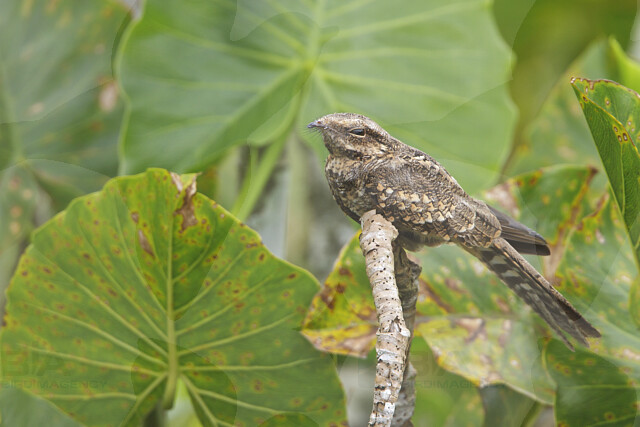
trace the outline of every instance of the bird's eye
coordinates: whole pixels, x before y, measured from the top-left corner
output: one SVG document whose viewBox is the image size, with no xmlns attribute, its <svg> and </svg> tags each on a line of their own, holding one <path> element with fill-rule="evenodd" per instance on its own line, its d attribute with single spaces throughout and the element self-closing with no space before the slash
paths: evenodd
<svg viewBox="0 0 640 427">
<path fill-rule="evenodd" d="M 365 130 L 362 128 L 354 128 L 350 130 L 349 129 L 349 133 L 353 135 L 360 136 L 364 136 L 365 134 Z"/>
</svg>

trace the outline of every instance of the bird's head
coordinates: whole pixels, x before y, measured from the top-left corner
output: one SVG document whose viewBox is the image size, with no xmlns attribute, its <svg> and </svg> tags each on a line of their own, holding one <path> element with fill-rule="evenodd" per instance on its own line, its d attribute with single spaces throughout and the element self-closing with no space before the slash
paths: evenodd
<svg viewBox="0 0 640 427">
<path fill-rule="evenodd" d="M 390 152 L 394 147 L 396 140 L 374 121 L 365 116 L 353 113 L 334 113 L 322 117 L 310 123 L 307 127 L 318 131 L 322 134 L 325 146 L 333 156 L 345 156 L 356 159 L 360 159 L 366 156 L 379 156 Z"/>
</svg>

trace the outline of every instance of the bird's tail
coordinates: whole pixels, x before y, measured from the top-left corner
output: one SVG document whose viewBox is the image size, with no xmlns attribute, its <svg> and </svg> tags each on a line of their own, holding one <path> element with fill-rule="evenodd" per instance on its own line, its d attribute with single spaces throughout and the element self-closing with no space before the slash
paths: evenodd
<svg viewBox="0 0 640 427">
<path fill-rule="evenodd" d="M 465 247 L 466 250 L 478 258 L 492 271 L 511 289 L 540 315 L 561 338 L 568 347 L 573 350 L 573 346 L 564 335 L 564 331 L 587 347 L 586 337 L 601 337 L 600 333 L 540 274 L 503 238 L 497 238 L 489 248 L 473 247 Z"/>
</svg>

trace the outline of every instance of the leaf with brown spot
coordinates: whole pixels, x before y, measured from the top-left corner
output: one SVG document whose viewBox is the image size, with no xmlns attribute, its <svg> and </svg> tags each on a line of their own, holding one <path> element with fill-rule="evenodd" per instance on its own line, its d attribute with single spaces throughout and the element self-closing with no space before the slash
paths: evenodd
<svg viewBox="0 0 640 427">
<path fill-rule="evenodd" d="M 50 401 L 84 425 L 138 425 L 146 413 L 159 405 L 172 406 L 177 382 L 184 383 L 202 425 L 257 425 L 270 417 L 293 413 L 300 419 L 307 417 L 321 426 L 345 420 L 344 395 L 331 358 L 316 351 L 298 332 L 308 305 L 319 285 L 309 273 L 274 257 L 261 243 L 259 236 L 205 196 L 195 192 L 193 176 L 185 175 L 171 181 L 169 172 L 153 168 L 144 174 L 111 179 L 101 191 L 75 200 L 69 207 L 35 232 L 7 291 L 6 324 L 0 335 L 3 381 L 20 386 Z M 187 202 L 194 220 L 186 229 L 178 212 Z"/>
<path fill-rule="evenodd" d="M 128 22 L 128 10 L 119 2 L 75 2 L 71 0 L 5 0 L 0 3 L 0 40 L 4 40 L 1 57 L 2 73 L 0 80 L 0 155 L 0 288 L 2 296 L 16 262 L 20 248 L 35 225 L 34 208 L 37 203 L 40 222 L 63 208 L 72 198 L 100 189 L 109 177 L 118 174 L 117 143 L 124 108 L 111 76 L 113 49 L 117 48 L 117 35 Z M 100 95 L 108 87 L 112 87 L 108 110 L 101 108 Z"/>
<path fill-rule="evenodd" d="M 174 213 L 182 217 L 181 227 L 181 231 L 185 230 L 189 227 L 196 225 L 198 221 L 194 213 L 194 208 L 192 200 L 193 197 L 196 193 L 196 180 L 197 176 L 194 175 L 191 182 L 187 185 L 185 191 L 185 195 L 182 204 Z M 180 191 L 183 190 L 179 187 Z M 204 218 L 203 221 L 207 221 Z M 173 179 L 173 173 L 172 176 Z"/>
<path fill-rule="evenodd" d="M 611 196 L 604 198 L 595 211 L 583 219 L 577 231 L 571 235 L 566 245 L 566 253 L 556 272 L 556 287 L 584 313 L 602 334 L 602 338 L 593 342 L 589 351 L 579 349 L 574 354 L 551 342 L 546 351 L 546 367 L 558 386 L 556 405 L 557 420 L 569 426 L 577 426 L 597 424 L 630 425 L 638 418 L 637 396 L 640 392 L 640 332 L 634 321 L 633 298 L 628 298 L 640 279 L 623 221 Z M 586 406 L 575 402 L 590 402 Z"/>
<path fill-rule="evenodd" d="M 640 153 L 637 146 L 640 142 L 640 95 L 636 92 L 612 81 L 600 80 L 574 79 L 572 84 L 592 134 L 623 220 L 635 255 L 638 271 L 640 271 Z"/>
<path fill-rule="evenodd" d="M 364 261 L 357 234 L 342 250 L 334 268 L 321 289 L 314 298 L 304 323 L 303 333 L 315 347 L 321 350 L 361 357 L 365 357 L 374 344 L 377 322 L 375 309 L 364 265 Z"/>
</svg>

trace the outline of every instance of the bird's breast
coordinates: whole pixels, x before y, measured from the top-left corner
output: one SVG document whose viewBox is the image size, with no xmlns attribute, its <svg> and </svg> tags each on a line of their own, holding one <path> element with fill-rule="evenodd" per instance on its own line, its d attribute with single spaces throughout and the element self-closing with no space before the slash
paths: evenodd
<svg viewBox="0 0 640 427">
<path fill-rule="evenodd" d="M 345 213 L 357 221 L 366 212 L 375 208 L 375 203 L 366 192 L 365 186 L 366 180 L 365 178 L 366 170 L 364 162 L 348 159 L 329 156 L 325 168 L 326 177 L 331 191 L 335 200 Z"/>
</svg>

